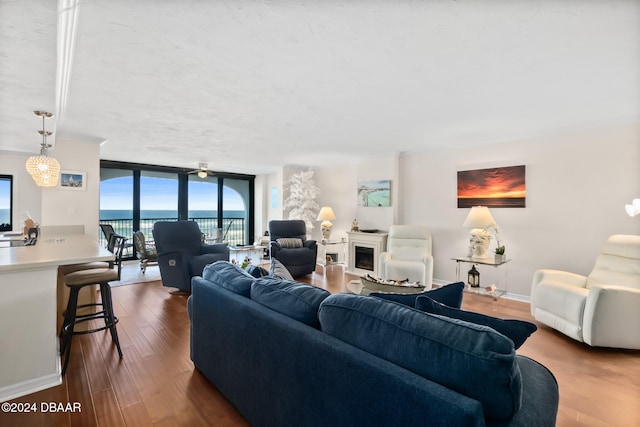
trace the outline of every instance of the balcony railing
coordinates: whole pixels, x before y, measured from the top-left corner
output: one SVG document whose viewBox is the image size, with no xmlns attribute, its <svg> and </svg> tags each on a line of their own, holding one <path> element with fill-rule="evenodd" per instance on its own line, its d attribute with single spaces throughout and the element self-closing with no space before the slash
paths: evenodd
<svg viewBox="0 0 640 427">
<path fill-rule="evenodd" d="M 222 234 L 225 242 L 231 245 L 245 244 L 245 222 L 244 218 L 223 218 Z M 100 224 L 111 224 L 116 234 L 119 234 L 129 238 L 128 243 L 133 243 L 133 230 L 133 220 L 129 218 L 124 219 L 116 219 L 100 220 Z M 188 218 L 198 223 L 201 231 L 205 234 L 205 238 L 214 238 L 218 233 L 217 218 Z M 146 218 L 140 220 L 140 230 L 148 241 L 153 240 L 152 232 L 153 224 L 159 221 L 176 221 L 178 218 Z M 101 246 L 106 246 L 106 240 L 101 230 L 99 233 Z M 134 250 L 131 248 L 124 256 L 135 256 Z"/>
</svg>

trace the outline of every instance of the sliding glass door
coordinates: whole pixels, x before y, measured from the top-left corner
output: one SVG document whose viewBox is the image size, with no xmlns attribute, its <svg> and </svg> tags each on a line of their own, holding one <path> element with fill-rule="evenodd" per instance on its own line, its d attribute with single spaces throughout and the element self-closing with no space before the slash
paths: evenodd
<svg viewBox="0 0 640 427">
<path fill-rule="evenodd" d="M 152 239 L 151 231 L 155 222 L 160 221 L 190 220 L 196 221 L 209 242 L 222 241 L 235 245 L 253 243 L 254 193 L 254 175 L 220 174 L 201 178 L 185 169 L 105 161 L 101 161 L 100 209 L 100 224 L 112 224 L 117 233 L 132 237 L 134 231 L 141 230 L 148 240 Z"/>
</svg>

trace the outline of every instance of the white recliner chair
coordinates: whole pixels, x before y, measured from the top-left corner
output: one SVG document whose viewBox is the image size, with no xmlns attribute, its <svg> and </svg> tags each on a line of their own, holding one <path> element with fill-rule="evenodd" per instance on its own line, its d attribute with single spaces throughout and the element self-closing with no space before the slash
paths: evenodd
<svg viewBox="0 0 640 427">
<path fill-rule="evenodd" d="M 574 339 L 592 346 L 632 349 L 640 349 L 640 235 L 612 235 L 606 242 L 596 260 L 594 268 L 587 277 L 572 273 L 554 270 L 539 270 L 534 273 L 532 284 L 531 301 L 531 312 L 535 319 L 557 330 Z"/>
<path fill-rule="evenodd" d="M 433 265 L 431 233 L 427 227 L 418 225 L 394 225 L 390 227 L 387 242 L 387 251 L 380 254 L 380 275 L 383 279 L 392 280 L 402 280 L 407 279 L 411 282 L 418 282 L 428 290 L 432 288 Z"/>
</svg>

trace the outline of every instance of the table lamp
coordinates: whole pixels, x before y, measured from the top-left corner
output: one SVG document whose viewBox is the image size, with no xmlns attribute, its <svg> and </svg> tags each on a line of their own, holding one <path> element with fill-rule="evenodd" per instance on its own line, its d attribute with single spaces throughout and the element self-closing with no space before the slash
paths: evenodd
<svg viewBox="0 0 640 427">
<path fill-rule="evenodd" d="M 640 199 L 634 199 L 631 204 L 629 204 L 625 205 L 625 209 L 627 213 L 630 217 L 633 217 L 637 215 L 640 215 Z"/>
<path fill-rule="evenodd" d="M 323 238 L 323 241 L 329 240 L 331 232 L 332 223 L 330 221 L 336 219 L 335 215 L 331 207 L 323 206 L 320 211 L 317 218 L 318 221 L 323 221 L 321 224 L 321 230 Z"/>
<path fill-rule="evenodd" d="M 483 206 L 476 206 L 471 208 L 464 222 L 463 227 L 466 228 L 472 228 L 470 241 L 469 254 L 473 259 L 479 259 L 486 258 L 486 254 L 490 240 L 490 234 L 487 229 L 492 228 L 496 228 L 496 223 L 488 208 Z"/>
</svg>

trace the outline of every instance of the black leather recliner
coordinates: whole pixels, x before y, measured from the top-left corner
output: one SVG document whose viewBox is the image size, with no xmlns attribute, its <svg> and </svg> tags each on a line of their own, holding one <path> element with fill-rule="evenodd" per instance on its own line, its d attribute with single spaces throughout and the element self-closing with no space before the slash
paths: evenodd
<svg viewBox="0 0 640 427">
<path fill-rule="evenodd" d="M 156 247 L 162 281 L 164 286 L 177 288 L 182 291 L 191 291 L 191 277 L 196 276 L 201 276 L 205 266 L 219 260 L 229 261 L 229 249 L 226 243 L 202 244 L 202 233 L 197 223 L 193 221 L 161 221 L 155 223 L 152 231 Z"/>
<path fill-rule="evenodd" d="M 268 226 L 270 238 L 270 255 L 284 265 L 294 278 L 309 274 L 315 271 L 317 252 L 317 244 L 315 240 L 307 240 L 306 231 L 306 226 L 304 220 L 271 220 Z M 300 239 L 302 247 L 285 247 L 277 241 L 284 238 L 295 239 Z"/>
</svg>

